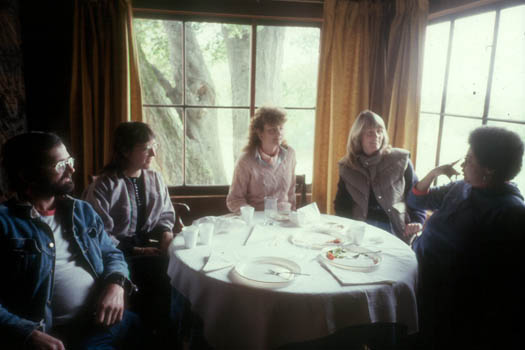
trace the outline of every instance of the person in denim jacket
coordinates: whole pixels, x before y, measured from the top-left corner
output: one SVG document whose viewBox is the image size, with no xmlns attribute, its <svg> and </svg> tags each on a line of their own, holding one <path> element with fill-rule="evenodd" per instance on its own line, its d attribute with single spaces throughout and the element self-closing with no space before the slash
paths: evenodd
<svg viewBox="0 0 525 350">
<path fill-rule="evenodd" d="M 69 196 L 73 189 L 74 161 L 59 137 L 50 133 L 32 132 L 13 137 L 2 146 L 2 170 L 12 196 L 8 201 L 0 205 L 0 273 L 2 280 L 0 287 L 0 334 L 3 348 L 63 349 L 67 347 L 84 349 L 96 347 L 112 348 L 120 345 L 130 349 L 125 340 L 137 345 L 137 339 L 131 339 L 128 335 L 139 336 L 138 316 L 124 310 L 125 290 L 132 291 L 133 285 L 129 280 L 128 268 L 121 251 L 116 248 L 104 229 L 103 222 L 89 204 Z"/>
</svg>

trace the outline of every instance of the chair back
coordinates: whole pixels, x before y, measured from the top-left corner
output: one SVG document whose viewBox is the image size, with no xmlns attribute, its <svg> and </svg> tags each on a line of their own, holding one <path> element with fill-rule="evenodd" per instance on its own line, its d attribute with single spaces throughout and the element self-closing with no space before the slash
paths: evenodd
<svg viewBox="0 0 525 350">
<path fill-rule="evenodd" d="M 297 204 L 297 208 L 304 207 L 307 203 L 306 192 L 306 188 L 305 175 L 303 174 L 301 175 L 296 175 L 296 193 L 300 193 L 300 200 Z"/>
</svg>

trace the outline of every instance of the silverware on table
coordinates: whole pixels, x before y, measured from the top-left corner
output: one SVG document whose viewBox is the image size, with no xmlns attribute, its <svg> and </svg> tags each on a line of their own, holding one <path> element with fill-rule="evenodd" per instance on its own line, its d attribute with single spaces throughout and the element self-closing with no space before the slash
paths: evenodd
<svg viewBox="0 0 525 350">
<path fill-rule="evenodd" d="M 352 256 L 353 259 L 357 258 L 361 255 L 368 256 L 366 257 L 371 257 L 371 258 L 373 257 L 369 255 L 372 254 L 376 254 L 381 253 L 381 250 L 377 250 L 379 251 L 362 252 L 360 252 Z"/>
<path fill-rule="evenodd" d="M 271 270 L 268 270 L 267 274 L 275 275 L 279 276 L 282 274 L 288 274 L 299 275 L 310 276 L 310 274 L 296 272 L 290 271 L 281 271 L 281 272 L 270 269 Z"/>
</svg>

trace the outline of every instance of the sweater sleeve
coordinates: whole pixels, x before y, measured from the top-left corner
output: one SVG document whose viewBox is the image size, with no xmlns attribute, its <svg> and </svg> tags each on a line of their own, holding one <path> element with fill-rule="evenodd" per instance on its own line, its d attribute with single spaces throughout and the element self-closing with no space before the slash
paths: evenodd
<svg viewBox="0 0 525 350">
<path fill-rule="evenodd" d="M 118 239 L 112 234 L 114 226 L 114 221 L 110 214 L 111 205 L 110 200 L 111 196 L 108 194 L 111 190 L 106 184 L 101 177 L 97 180 L 89 185 L 83 199 L 91 204 L 93 208 L 100 217 L 104 224 L 104 228 L 107 233 L 111 238 L 116 245 L 120 244 L 119 243 Z"/>
<path fill-rule="evenodd" d="M 231 212 L 240 212 L 240 207 L 247 204 L 247 199 L 248 187 L 250 179 L 250 173 L 246 165 L 242 161 L 242 157 L 238 162 L 235 168 L 231 185 L 226 199 L 226 203 L 228 208 Z"/>
<path fill-rule="evenodd" d="M 355 203 L 349 192 L 347 190 L 343 179 L 340 176 L 338 184 L 338 188 L 334 202 L 334 206 L 335 210 L 337 216 L 351 218 L 351 212 L 353 207 Z"/>
<path fill-rule="evenodd" d="M 439 209 L 444 199 L 449 192 L 455 184 L 458 184 L 455 182 L 452 183 L 438 187 L 430 188 L 427 193 L 422 193 L 416 190 L 415 185 L 413 187 L 409 192 L 406 199 L 407 205 L 413 208 L 421 210 L 434 210 Z"/>
<path fill-rule="evenodd" d="M 412 163 L 409 158 L 407 168 L 404 173 L 405 183 L 405 198 L 407 198 L 412 189 L 418 181 L 418 178 L 414 171 Z M 426 211 L 423 209 L 413 208 L 407 201 L 407 210 L 410 218 L 410 222 L 415 222 L 423 224 L 426 218 Z"/>
<path fill-rule="evenodd" d="M 172 231 L 175 224 L 175 211 L 170 197 L 168 188 L 163 181 L 162 177 L 159 173 L 155 172 L 156 182 L 157 186 L 158 186 L 157 190 L 159 194 L 158 200 L 161 201 L 161 212 L 157 223 L 155 226 L 154 231 L 159 233 L 167 231 Z"/>
</svg>

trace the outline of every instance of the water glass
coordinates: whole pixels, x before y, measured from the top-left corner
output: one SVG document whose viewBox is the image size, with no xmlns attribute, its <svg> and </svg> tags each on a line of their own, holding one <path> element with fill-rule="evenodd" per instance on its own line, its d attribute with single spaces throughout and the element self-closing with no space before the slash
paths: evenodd
<svg viewBox="0 0 525 350">
<path fill-rule="evenodd" d="M 186 248 L 190 249 L 195 247 L 197 243 L 197 240 L 199 231 L 198 227 L 192 226 L 184 226 L 182 230 L 182 234 L 184 238 Z"/>
<path fill-rule="evenodd" d="M 200 223 L 199 226 L 199 233 L 200 239 L 202 244 L 206 245 L 210 245 L 212 241 L 213 237 L 214 229 L 214 224 L 212 223 L 206 222 L 208 223 Z"/>
<path fill-rule="evenodd" d="M 251 225 L 253 219 L 255 208 L 249 205 L 245 205 L 240 208 L 241 215 L 242 219 L 246 222 L 247 225 Z"/>
<path fill-rule="evenodd" d="M 277 213 L 277 199 L 273 197 L 265 197 L 264 200 L 265 225 L 270 225 L 274 224 L 272 219 Z"/>
</svg>

